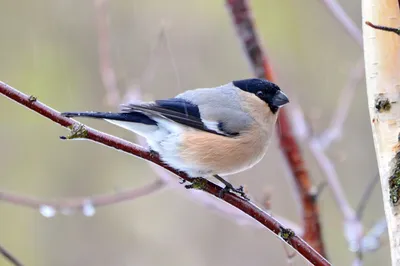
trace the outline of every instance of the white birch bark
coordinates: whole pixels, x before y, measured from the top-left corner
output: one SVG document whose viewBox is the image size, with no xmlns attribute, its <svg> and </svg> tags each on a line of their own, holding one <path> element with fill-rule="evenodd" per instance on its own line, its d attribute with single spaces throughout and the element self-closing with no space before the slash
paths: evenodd
<svg viewBox="0 0 400 266">
<path fill-rule="evenodd" d="M 377 30 L 365 25 L 366 20 L 374 24 L 395 27 L 400 27 L 400 13 L 398 0 L 363 0 L 362 4 L 364 49 L 368 102 L 375 148 L 379 169 L 385 213 L 388 224 L 392 265 L 400 265 L 400 160 L 399 137 L 400 129 L 400 36 L 394 33 Z M 360 149 L 360 156 L 363 156 L 363 151 Z"/>
</svg>

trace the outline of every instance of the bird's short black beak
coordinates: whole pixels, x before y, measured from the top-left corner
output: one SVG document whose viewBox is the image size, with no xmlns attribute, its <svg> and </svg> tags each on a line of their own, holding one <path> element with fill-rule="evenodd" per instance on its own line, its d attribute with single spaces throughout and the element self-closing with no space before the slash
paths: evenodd
<svg viewBox="0 0 400 266">
<path fill-rule="evenodd" d="M 278 91 L 273 97 L 271 102 L 273 106 L 280 107 L 288 103 L 289 101 L 288 97 L 281 91 Z"/>
</svg>

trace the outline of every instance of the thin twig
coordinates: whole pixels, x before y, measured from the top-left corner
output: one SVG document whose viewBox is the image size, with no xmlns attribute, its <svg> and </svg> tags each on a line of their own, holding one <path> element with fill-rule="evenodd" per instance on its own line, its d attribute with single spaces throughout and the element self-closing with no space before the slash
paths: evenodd
<svg viewBox="0 0 400 266">
<path fill-rule="evenodd" d="M 352 102 L 353 102 L 357 86 L 361 81 L 364 77 L 364 61 L 362 57 L 356 64 L 351 71 L 348 79 L 345 85 L 341 91 L 337 107 L 334 114 L 331 119 L 330 126 L 318 137 L 320 144 L 323 149 L 327 149 L 333 142 L 340 138 L 342 134 L 345 121 L 348 116 Z"/>
<path fill-rule="evenodd" d="M 334 16 L 341 24 L 346 30 L 349 35 L 362 47 L 363 41 L 363 39 L 361 31 L 351 18 L 348 15 L 344 10 L 342 6 L 336 1 L 338 0 L 321 0 L 324 4 L 331 12 Z"/>
<path fill-rule="evenodd" d="M 356 213 L 359 220 L 360 219 L 361 220 L 369 198 L 371 197 L 372 193 L 372 192 L 379 181 L 379 174 L 378 174 L 374 176 L 373 177 L 369 183 L 368 183 L 366 188 L 362 196 L 356 209 Z"/>
<path fill-rule="evenodd" d="M 281 148 L 290 167 L 294 176 L 297 189 L 300 193 L 304 211 L 303 215 L 304 231 L 304 239 L 319 252 L 324 255 L 325 251 L 322 237 L 321 226 L 319 220 L 319 210 L 316 202 L 312 194 L 312 184 L 301 153 L 300 149 L 294 136 L 292 130 L 287 113 L 283 107 L 278 117 L 278 121 L 281 132 L 279 135 Z M 270 80 L 274 80 L 269 62 L 266 56 L 263 52 L 255 29 L 252 14 L 246 0 L 227 0 L 226 3 L 231 14 L 234 26 L 254 72 L 255 76 Z"/>
<path fill-rule="evenodd" d="M 288 249 L 286 245 L 283 246 L 283 247 L 286 254 L 287 260 L 287 265 L 292 266 L 294 265 L 294 259 L 296 256 L 296 252 L 292 252 L 294 251 Z"/>
<path fill-rule="evenodd" d="M 176 61 L 173 55 L 171 46 L 169 40 L 168 35 L 165 28 L 165 24 L 164 22 L 163 27 L 162 34 L 164 38 L 166 47 L 169 55 L 171 64 L 173 68 L 175 76 L 177 83 L 177 88 L 180 89 L 181 89 L 181 82 L 179 73 Z"/>
<path fill-rule="evenodd" d="M 365 24 L 375 29 L 381 30 L 384 31 L 393 32 L 397 34 L 398 35 L 400 35 L 400 28 L 387 27 L 387 26 L 376 25 L 368 21 L 366 21 Z"/>
<path fill-rule="evenodd" d="M 110 43 L 109 30 L 108 19 L 106 9 L 106 4 L 109 0 L 94 0 L 94 2 L 96 13 L 98 40 L 99 67 L 101 75 L 102 81 L 107 92 L 106 97 L 107 103 L 110 105 L 116 105 L 120 100 L 120 94 L 117 86 L 117 82 L 115 73 L 111 62 Z"/>
<path fill-rule="evenodd" d="M 161 23 L 160 29 L 158 33 L 157 38 L 155 42 L 152 46 L 150 50 L 150 54 L 148 60 L 147 58 L 147 63 L 144 68 L 143 72 L 141 75 L 140 82 L 140 86 L 142 86 L 148 82 L 153 80 L 154 78 L 154 71 L 156 63 L 158 63 L 159 58 L 157 55 L 158 50 L 159 50 L 162 43 L 165 43 L 165 39 L 166 35 L 165 32 L 166 28 L 166 24 L 165 23 Z"/>
<path fill-rule="evenodd" d="M 204 206 L 208 209 L 215 211 L 223 216 L 234 220 L 238 224 L 244 226 L 251 226 L 255 228 L 261 228 L 262 226 L 261 224 L 257 223 L 247 215 L 239 210 L 230 206 L 219 200 L 215 198 L 209 196 L 205 194 L 200 191 L 195 190 L 191 190 L 190 197 L 188 198 L 194 199 L 194 202 L 198 203 Z M 271 211 L 263 209 L 286 227 L 294 231 L 296 235 L 303 237 L 304 233 L 303 228 L 294 222 L 276 214 Z"/>
<path fill-rule="evenodd" d="M 330 188 L 332 192 L 335 201 L 341 212 L 343 216 L 344 222 L 344 233 L 349 245 L 354 245 L 354 243 L 358 243 L 362 237 L 363 233 L 363 226 L 347 199 L 347 198 L 340 183 L 339 178 L 333 163 L 326 154 L 324 150 L 321 146 L 317 139 L 314 139 L 309 142 L 309 147 L 314 156 L 322 170 L 325 174 Z"/>
<path fill-rule="evenodd" d="M 362 240 L 361 249 L 360 249 L 362 253 L 372 252 L 378 250 L 381 246 L 383 241 L 382 240 L 383 236 L 387 236 L 387 223 L 385 217 L 382 217 L 381 219 L 377 221 L 365 235 Z"/>
<path fill-rule="evenodd" d="M 363 59 L 360 59 L 350 73 L 346 86 L 342 89 L 337 108 L 329 126 L 319 137 L 315 136 L 310 139 L 308 143 L 310 149 L 326 177 L 336 203 L 340 209 L 344 219 L 344 234 L 351 249 L 355 246 L 359 249 L 360 248 L 363 235 L 363 226 L 359 218 L 354 210 L 351 206 L 346 196 L 340 183 L 339 178 L 333 163 L 325 152 L 332 142 L 340 138 L 343 130 L 343 126 L 346 119 L 352 103 L 357 85 L 364 76 L 364 70 Z M 362 32 L 354 22 L 348 15 L 340 4 L 335 0 L 321 0 L 324 4 L 345 29 L 350 36 L 362 47 L 363 43 Z"/>
<path fill-rule="evenodd" d="M 23 264 L 13 255 L 1 245 L 0 246 L 0 254 L 13 265 L 16 266 L 23 266 Z"/>
<path fill-rule="evenodd" d="M 164 185 L 163 180 L 158 180 L 139 188 L 129 189 L 115 193 L 86 197 L 51 200 L 45 200 L 26 196 L 22 196 L 17 194 L 4 191 L 0 191 L 0 201 L 5 201 L 9 203 L 40 210 L 45 208 L 55 213 L 62 213 L 69 214 L 77 210 L 83 210 L 86 206 L 91 206 L 94 208 L 105 206 L 139 198 L 150 194 L 161 189 Z"/>
<path fill-rule="evenodd" d="M 112 136 L 82 125 L 74 120 L 61 116 L 60 113 L 41 103 L 35 98 L 24 94 L 4 83 L 0 81 L 0 93 L 22 105 L 65 127 L 81 128 L 79 132 L 73 132 L 77 137 L 90 140 L 111 147 L 129 154 L 152 162 L 179 176 L 186 181 L 193 182 L 193 180 L 185 174 L 176 170 L 162 162 L 159 157 L 151 153 L 142 147 L 116 137 Z M 330 265 L 330 263 L 298 236 L 295 235 L 291 230 L 286 228 L 278 221 L 251 202 L 243 199 L 231 193 L 225 193 L 221 199 L 244 212 L 258 221 L 277 235 L 284 239 L 290 245 L 295 249 L 310 262 L 315 265 Z M 197 179 L 196 186 L 197 188 L 217 197 L 219 196 L 222 188 L 204 179 Z"/>
<path fill-rule="evenodd" d="M 335 140 L 341 137 L 343 125 L 348 115 L 349 110 L 355 94 L 355 89 L 364 76 L 364 69 L 363 58 L 361 58 L 353 68 L 350 74 L 347 82 L 344 88 L 342 89 L 336 110 L 329 127 L 320 136 L 320 144 L 323 149 L 326 149 Z M 362 32 L 341 6 L 336 0 L 321 0 L 327 8 L 340 23 L 354 40 L 362 47 L 363 42 L 362 37 Z"/>
</svg>

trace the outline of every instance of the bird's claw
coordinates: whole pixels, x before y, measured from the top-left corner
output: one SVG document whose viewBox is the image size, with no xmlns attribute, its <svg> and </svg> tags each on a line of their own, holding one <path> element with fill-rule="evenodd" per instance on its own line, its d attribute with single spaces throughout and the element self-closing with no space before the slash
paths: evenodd
<svg viewBox="0 0 400 266">
<path fill-rule="evenodd" d="M 150 149 L 149 152 L 151 157 L 160 157 L 158 152 L 154 150 Z"/>
<path fill-rule="evenodd" d="M 249 198 L 244 191 L 244 190 L 243 186 L 238 187 L 240 188 L 235 188 L 231 185 L 226 185 L 221 191 L 220 189 L 219 196 L 221 198 L 223 198 L 224 194 L 228 192 L 233 192 L 238 194 L 240 194 L 238 195 L 247 201 L 251 200 Z"/>
<path fill-rule="evenodd" d="M 206 184 L 207 181 L 203 178 L 193 178 L 189 181 L 192 183 L 184 186 L 186 189 L 203 189 Z"/>
</svg>

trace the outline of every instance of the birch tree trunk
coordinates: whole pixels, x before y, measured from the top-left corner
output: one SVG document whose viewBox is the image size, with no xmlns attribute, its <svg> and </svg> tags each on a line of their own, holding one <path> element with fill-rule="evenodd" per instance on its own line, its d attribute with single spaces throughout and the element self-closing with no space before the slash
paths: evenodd
<svg viewBox="0 0 400 266">
<path fill-rule="evenodd" d="M 364 50 L 368 100 L 373 136 L 379 169 L 385 213 L 388 224 L 392 265 L 400 265 L 400 101 L 400 37 L 394 33 L 377 30 L 365 25 L 366 20 L 375 24 L 398 28 L 400 25 L 400 13 L 398 0 L 362 0 Z M 360 151 L 361 157 L 364 151 Z"/>
</svg>

